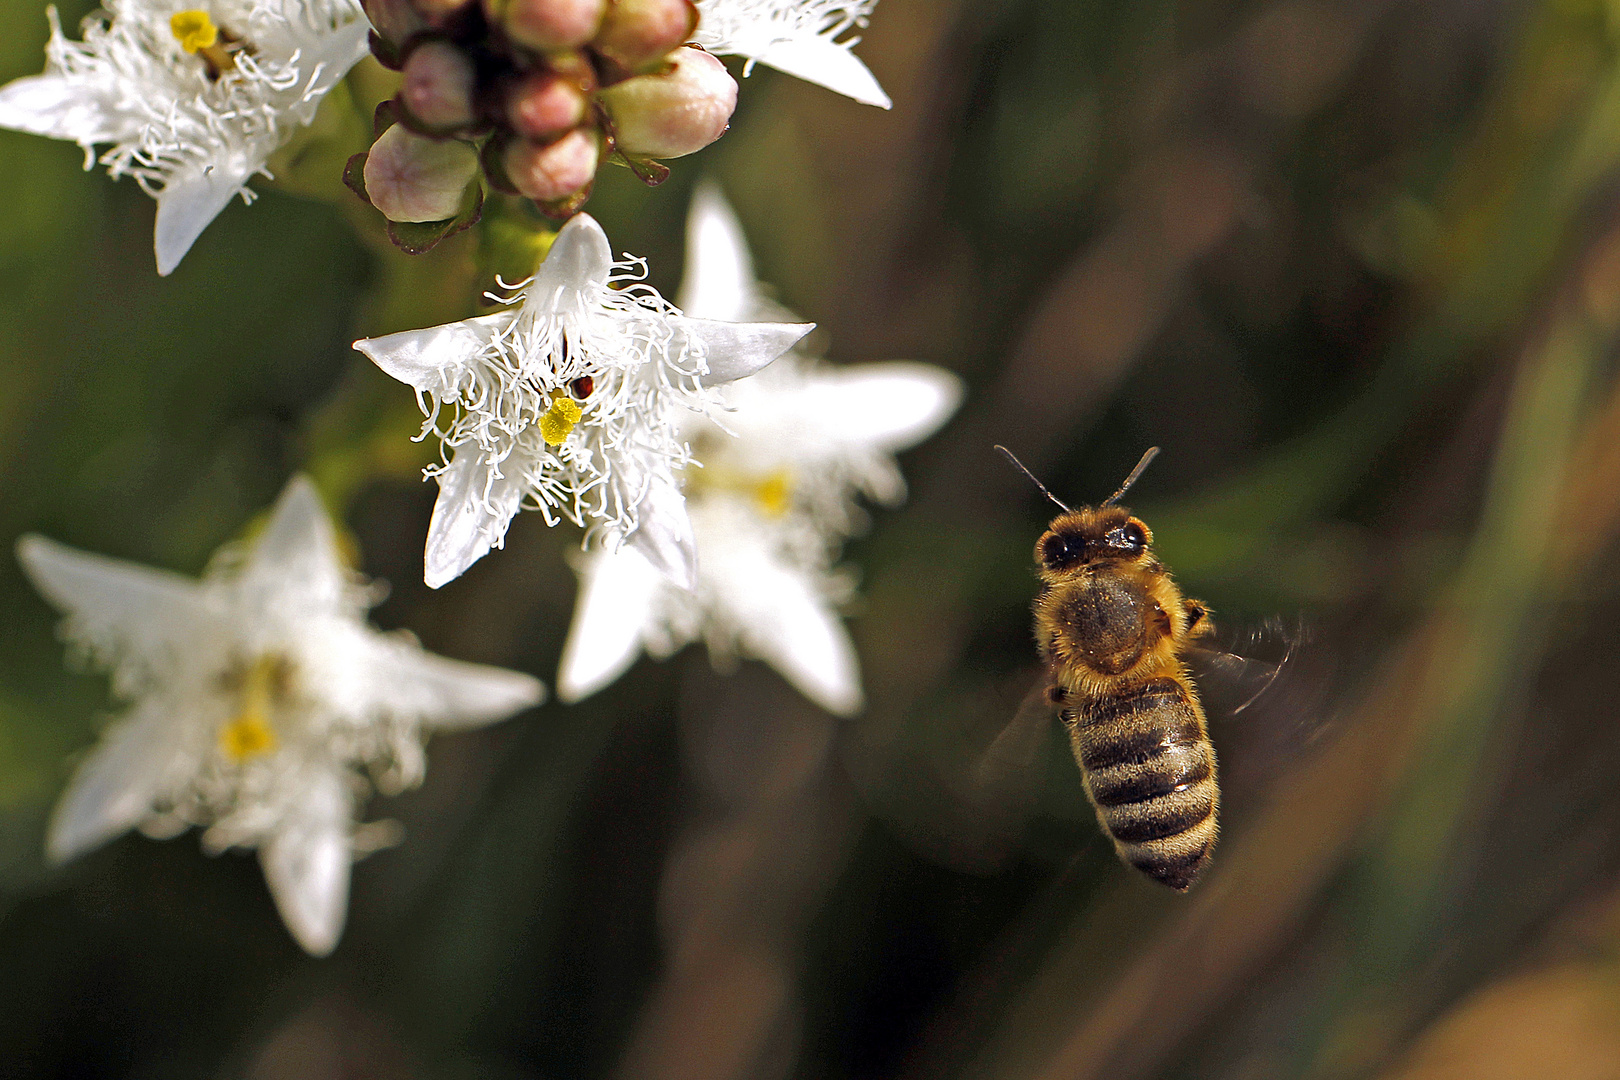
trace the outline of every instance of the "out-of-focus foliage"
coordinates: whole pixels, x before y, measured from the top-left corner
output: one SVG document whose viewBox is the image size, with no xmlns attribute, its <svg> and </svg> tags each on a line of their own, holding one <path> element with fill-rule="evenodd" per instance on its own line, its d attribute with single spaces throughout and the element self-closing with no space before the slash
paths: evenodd
<svg viewBox="0 0 1620 1080">
<path fill-rule="evenodd" d="M 864 596 L 853 616 L 870 708 L 849 722 L 825 717 L 755 663 L 719 676 L 692 649 L 572 708 L 551 704 L 494 729 L 435 740 L 425 788 L 372 810 L 405 823 L 407 842 L 357 866 L 351 926 L 332 959 L 306 959 L 282 931 L 252 860 L 134 836 L 57 870 L 40 856 L 45 815 L 108 708 L 104 680 L 63 670 L 50 612 L 9 566 L 0 575 L 0 1058 L 7 1074 L 46 1077 L 773 1077 L 1454 1078 L 1612 1075 L 1620 856 L 1620 653 L 1612 563 L 1620 520 L 1620 7 L 1598 0 L 993 0 L 881 0 L 860 51 L 896 102 L 886 114 L 758 70 L 728 135 L 651 191 L 625 173 L 591 201 L 616 248 L 649 257 L 655 285 L 673 294 L 686 192 L 705 170 L 725 185 L 782 300 L 817 321 L 836 361 L 914 358 L 953 367 L 971 387 L 959 419 L 905 460 L 912 500 L 852 548 Z M 228 208 L 170 279 L 151 272 L 151 200 L 80 170 L 74 146 L 0 134 L 1 540 L 33 529 L 79 547 L 193 572 L 304 467 L 345 514 L 362 567 L 395 587 L 375 618 L 414 630 L 433 651 L 553 676 L 573 598 L 569 534 L 522 514 L 501 551 L 438 593 L 421 586 L 421 545 L 432 500 L 412 398 L 348 349 L 351 339 L 470 315 L 493 272 L 522 277 L 542 254 L 530 225 L 496 202 L 480 226 L 415 261 L 392 250 L 330 168 L 364 132 L 386 77 L 363 65 L 253 208 Z M 989 446 L 1008 444 L 1065 500 L 1103 498 L 1150 443 L 1165 451 L 1131 496 L 1186 593 L 1209 602 L 1231 647 L 1296 646 L 1273 688 L 1236 717 L 1207 684 L 1223 777 L 1224 833 L 1210 874 L 1187 896 L 1171 895 L 1120 865 L 1095 827 L 1071 758 L 1055 732 L 1022 789 L 984 794 L 972 767 L 1038 676 L 1029 635 L 1030 549 L 1051 509 Z M 0 78 L 37 71 L 47 24 L 31 0 L 5 0 Z"/>
</svg>

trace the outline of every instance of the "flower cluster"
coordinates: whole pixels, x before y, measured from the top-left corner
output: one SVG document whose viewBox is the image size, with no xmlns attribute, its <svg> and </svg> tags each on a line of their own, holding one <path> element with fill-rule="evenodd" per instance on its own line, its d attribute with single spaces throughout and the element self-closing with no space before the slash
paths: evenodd
<svg viewBox="0 0 1620 1080">
<path fill-rule="evenodd" d="M 737 85 L 717 56 L 737 53 L 887 108 L 888 98 L 852 51 L 849 30 L 864 23 L 874 0 L 858 2 L 759 0 L 385 0 L 367 0 L 367 10 L 377 28 L 372 47 L 382 62 L 401 71 L 402 85 L 375 145 L 351 166 L 350 184 L 393 223 L 453 222 L 466 213 L 481 170 L 491 188 L 528 197 L 552 217 L 567 218 L 587 200 L 600 163 L 611 159 L 629 167 L 650 184 L 668 175 L 659 161 L 699 151 L 724 134 L 737 103 Z"/>
<path fill-rule="evenodd" d="M 67 615 L 65 637 L 113 673 L 114 692 L 132 702 L 74 776 L 51 821 L 47 845 L 53 859 L 68 859 L 135 827 L 160 838 L 200 825 L 207 850 L 256 847 L 273 895 L 289 930 L 311 954 L 331 952 L 344 923 L 350 863 L 368 844 L 354 822 L 368 779 L 385 793 L 399 792 L 423 779 L 423 731 L 471 727 L 505 718 L 542 700 L 542 686 L 528 675 L 449 660 L 426 653 L 408 636 L 375 632 L 363 622 L 370 592 L 342 565 L 329 519 L 312 485 L 301 477 L 289 485 L 251 549 L 224 549 L 201 581 L 76 551 L 34 535 L 19 541 L 18 558 L 40 591 Z"/>
<path fill-rule="evenodd" d="M 837 715 L 857 712 L 863 700 L 854 649 L 836 611 L 852 590 L 849 576 L 833 567 L 840 547 L 864 522 L 857 495 L 892 504 L 903 498 L 905 488 L 892 454 L 925 439 L 954 411 L 961 397 L 959 380 L 934 366 L 912 363 L 870 364 L 840 369 L 791 352 L 755 377 L 724 388 L 726 413 L 690 416 L 682 426 L 702 464 L 682 472 L 698 556 L 696 582 L 680 589 L 652 568 L 639 550 L 597 551 L 580 560 L 580 597 L 558 676 L 559 695 L 568 702 L 585 697 L 616 679 L 643 649 L 661 658 L 700 638 L 721 665 L 739 654 L 766 660 L 811 699 Z M 687 266 L 680 299 L 688 313 L 732 320 L 770 316 L 777 312 L 760 294 L 740 226 L 716 188 L 700 189 L 689 220 Z"/>
<path fill-rule="evenodd" d="M 425 544 L 424 581 L 442 588 L 497 546 L 520 508 L 584 528 L 580 595 L 559 678 L 568 701 L 601 689 L 645 650 L 661 656 L 701 637 L 716 658 L 760 656 L 832 713 L 852 714 L 863 700 L 854 651 L 838 612 L 853 590 L 840 547 L 864 522 L 861 498 L 893 504 L 905 490 L 892 455 L 929 435 L 955 409 L 961 390 L 953 376 L 919 363 L 837 368 L 794 350 L 811 328 L 763 299 L 735 218 L 715 189 L 703 188 L 692 213 L 682 311 L 647 284 L 642 260 L 615 255 L 600 225 L 580 210 L 604 161 L 627 165 L 652 184 L 668 173 L 658 161 L 695 152 L 727 130 L 739 88 L 718 56 L 765 64 L 884 108 L 890 101 L 852 50 L 876 0 L 363 0 L 180 0 L 111 0 L 69 41 L 51 10 L 46 71 L 0 87 L 0 126 L 76 141 L 114 176 L 129 175 L 158 202 L 155 245 L 159 274 L 171 272 L 202 231 L 295 134 L 368 51 L 399 74 L 398 92 L 379 106 L 370 149 L 352 156 L 342 180 L 383 213 L 395 244 L 414 252 L 479 221 L 487 187 L 525 197 L 564 224 L 554 235 L 526 214 L 523 252 L 533 277 L 488 294 L 494 313 L 354 343 L 379 369 L 413 388 L 441 457 L 427 472 L 440 486 Z M 422 781 L 427 731 L 492 723 L 540 702 L 544 688 L 529 675 L 431 656 L 407 634 L 379 634 L 364 619 L 375 594 L 340 560 L 334 528 L 310 480 L 291 481 L 256 540 L 223 548 L 200 581 L 76 551 L 34 535 L 18 541 L 18 558 L 40 592 L 66 615 L 63 634 L 84 656 L 112 672 L 114 693 L 128 704 L 72 778 L 48 829 L 52 859 L 69 859 L 135 827 L 156 838 L 199 826 L 205 849 L 255 848 L 285 925 L 309 953 L 330 953 L 342 933 L 352 861 L 390 839 L 386 823 L 358 824 L 369 792 L 395 793 Z M 311 139 L 341 140 L 344 125 L 322 123 Z"/>
<path fill-rule="evenodd" d="M 15 80 L 0 89 L 0 127 L 75 141 L 86 150 L 86 169 L 96 162 L 95 147 L 110 143 L 99 159 L 113 176 L 130 175 L 158 202 L 154 245 L 159 274 L 170 274 L 206 226 L 238 195 L 251 202 L 247 179 L 265 171 L 268 159 L 298 127 L 310 123 L 321 100 L 365 54 L 368 25 L 355 0 L 204 0 L 200 7 L 150 0 L 108 0 L 104 11 L 87 19 L 81 43 L 64 38 L 54 8 L 48 12 L 51 28 L 45 73 Z"/>
</svg>

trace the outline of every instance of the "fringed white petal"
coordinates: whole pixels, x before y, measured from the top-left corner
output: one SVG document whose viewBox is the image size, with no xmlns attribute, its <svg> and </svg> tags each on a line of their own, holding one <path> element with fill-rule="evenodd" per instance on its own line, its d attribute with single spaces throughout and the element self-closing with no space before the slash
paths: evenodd
<svg viewBox="0 0 1620 1080">
<path fill-rule="evenodd" d="M 639 511 L 639 527 L 625 540 L 659 572 L 680 588 L 690 590 L 695 586 L 697 578 L 697 549 L 685 501 L 673 479 L 667 476 L 653 476 Z"/>
<path fill-rule="evenodd" d="M 95 144 L 133 138 L 138 134 L 138 126 L 132 125 L 130 117 L 106 109 L 90 89 L 57 73 L 17 78 L 0 88 L 0 127 L 75 142 L 88 149 Z"/>
<path fill-rule="evenodd" d="M 834 42 L 823 36 L 801 36 L 772 42 L 759 51 L 743 54 L 763 64 L 866 104 L 889 110 L 893 103 L 870 70 L 848 47 Z"/>
<path fill-rule="evenodd" d="M 739 557 L 727 569 L 732 578 L 722 592 L 738 627 L 743 651 L 769 663 L 807 697 L 834 715 L 851 716 L 864 706 L 856 654 L 842 622 L 807 575 L 775 560 L 763 551 L 756 558 Z"/>
<path fill-rule="evenodd" d="M 634 548 L 624 547 L 617 552 L 597 551 L 588 556 L 582 565 L 573 619 L 560 661 L 557 682 L 558 698 L 572 704 L 607 686 L 630 668 L 641 651 L 644 628 L 653 616 L 655 596 L 665 587 L 663 576 Z"/>
<path fill-rule="evenodd" d="M 525 495 L 523 478 L 511 472 L 497 477 L 492 466 L 472 446 L 458 449 L 452 461 L 437 477 L 441 489 L 429 527 L 425 553 L 425 583 L 437 589 L 455 579 L 493 547 L 499 546 Z"/>
<path fill-rule="evenodd" d="M 737 322 L 749 317 L 758 301 L 758 291 L 752 259 L 738 218 L 716 183 L 704 179 L 695 189 L 687 221 L 685 263 L 677 305 L 690 318 Z"/>
<path fill-rule="evenodd" d="M 806 388 L 805 410 L 824 425 L 828 439 L 862 444 L 890 453 L 910 447 L 932 435 L 960 406 L 964 386 L 956 375 L 935 366 L 903 361 L 843 367 L 826 366 L 817 370 L 815 379 Z"/>
<path fill-rule="evenodd" d="M 293 613 L 308 611 L 326 612 L 342 610 L 351 589 L 351 576 L 340 558 L 334 528 L 324 503 L 310 478 L 298 474 L 285 487 L 255 545 L 242 576 L 242 585 L 255 593 L 255 605 L 267 611 L 278 607 Z"/>
<path fill-rule="evenodd" d="M 202 232 L 237 194 L 241 192 L 246 181 L 263 163 L 262 159 L 250 160 L 239 154 L 223 157 L 192 172 L 171 176 L 158 195 L 154 242 L 158 274 L 165 276 L 174 270 Z"/>
<path fill-rule="evenodd" d="M 726 322 L 706 319 L 680 318 L 682 324 L 704 342 L 708 372 L 701 380 L 707 386 L 722 385 L 757 373 L 785 353 L 814 328 L 814 323 Z"/>
<path fill-rule="evenodd" d="M 184 725 L 168 701 L 150 697 L 110 725 L 95 748 L 76 771 L 55 807 L 47 830 L 46 849 L 51 861 L 62 862 L 89 851 L 134 827 L 153 814 L 155 803 L 168 792 L 177 770 L 185 772 Z"/>
<path fill-rule="evenodd" d="M 289 800 L 279 827 L 260 848 L 260 859 L 272 896 L 287 928 L 302 947 L 313 956 L 326 956 L 334 949 L 345 924 L 352 860 L 353 799 L 345 769 L 310 765 L 300 788 Z"/>
<path fill-rule="evenodd" d="M 701 16 L 695 39 L 710 51 L 722 55 L 740 55 L 869 104 L 889 109 L 890 101 L 868 69 L 851 51 L 857 39 L 850 36 L 866 24 L 877 0 L 696 0 Z"/>
<path fill-rule="evenodd" d="M 488 346 L 513 319 L 514 312 L 504 311 L 458 322 L 356 341 L 352 346 L 364 354 L 388 375 L 420 391 L 438 394 L 453 384 L 457 375 L 463 367 Z"/>
<path fill-rule="evenodd" d="M 544 261 L 526 291 L 528 304 L 537 311 L 556 312 L 578 302 L 577 296 L 606 285 L 613 267 L 612 249 L 602 228 L 589 214 L 580 213 L 569 220 L 557 234 Z"/>
<path fill-rule="evenodd" d="M 18 561 L 41 594 L 69 617 L 65 633 L 107 662 L 129 656 L 151 660 L 173 649 L 177 642 L 213 625 L 213 616 L 196 582 L 172 573 L 77 550 L 33 534 L 20 537 L 17 546 Z"/>
<path fill-rule="evenodd" d="M 544 701 L 545 689 L 540 681 L 526 674 L 497 667 L 454 660 L 428 653 L 409 641 L 395 638 L 372 637 L 367 674 L 371 699 L 394 715 L 416 718 L 434 730 L 466 730 L 502 720 Z"/>
</svg>

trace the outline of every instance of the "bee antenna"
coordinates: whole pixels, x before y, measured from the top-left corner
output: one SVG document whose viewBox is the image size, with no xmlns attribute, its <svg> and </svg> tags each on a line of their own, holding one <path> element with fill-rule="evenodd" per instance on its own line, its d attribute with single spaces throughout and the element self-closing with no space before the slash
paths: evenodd
<svg viewBox="0 0 1620 1080">
<path fill-rule="evenodd" d="M 1104 507 L 1115 504 L 1132 486 L 1139 478 L 1148 466 L 1160 452 L 1160 448 L 1156 446 L 1148 449 L 1117 491 L 1099 505 Z"/>
<path fill-rule="evenodd" d="M 1022 463 L 1012 452 L 1002 445 L 996 444 L 994 448 L 1002 453 L 1009 461 L 1029 478 L 1045 496 L 1066 512 L 1072 512 L 1070 507 L 1054 496 Z"/>
</svg>

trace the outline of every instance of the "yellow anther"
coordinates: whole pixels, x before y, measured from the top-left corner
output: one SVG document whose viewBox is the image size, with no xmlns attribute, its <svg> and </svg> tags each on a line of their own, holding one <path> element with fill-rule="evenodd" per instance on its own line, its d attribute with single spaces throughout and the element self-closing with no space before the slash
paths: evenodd
<svg viewBox="0 0 1620 1080">
<path fill-rule="evenodd" d="M 287 672 L 285 659 L 267 654 L 256 659 L 243 675 L 240 688 L 241 712 L 221 729 L 219 737 L 222 750 L 234 761 L 240 763 L 254 757 L 273 752 L 277 745 L 277 737 L 269 719 L 273 699 L 282 691 Z"/>
<path fill-rule="evenodd" d="M 270 753 L 275 750 L 277 743 L 275 732 L 263 714 L 245 711 L 222 728 L 220 734 L 220 744 L 225 753 L 235 762 L 241 763 L 251 758 Z"/>
<path fill-rule="evenodd" d="M 181 44 L 183 50 L 189 54 L 195 54 L 216 44 L 219 38 L 219 31 L 206 11 L 198 10 L 186 10 L 174 14 L 170 20 L 171 31 Z"/>
<path fill-rule="evenodd" d="M 541 417 L 539 424 L 541 435 L 548 445 L 561 445 L 578 423 L 583 413 L 580 403 L 560 392 L 552 401 L 546 413 Z"/>
<path fill-rule="evenodd" d="M 789 470 L 781 469 L 768 475 L 754 486 L 753 493 L 756 501 L 765 514 L 772 517 L 781 517 L 791 508 L 791 476 Z"/>
</svg>

